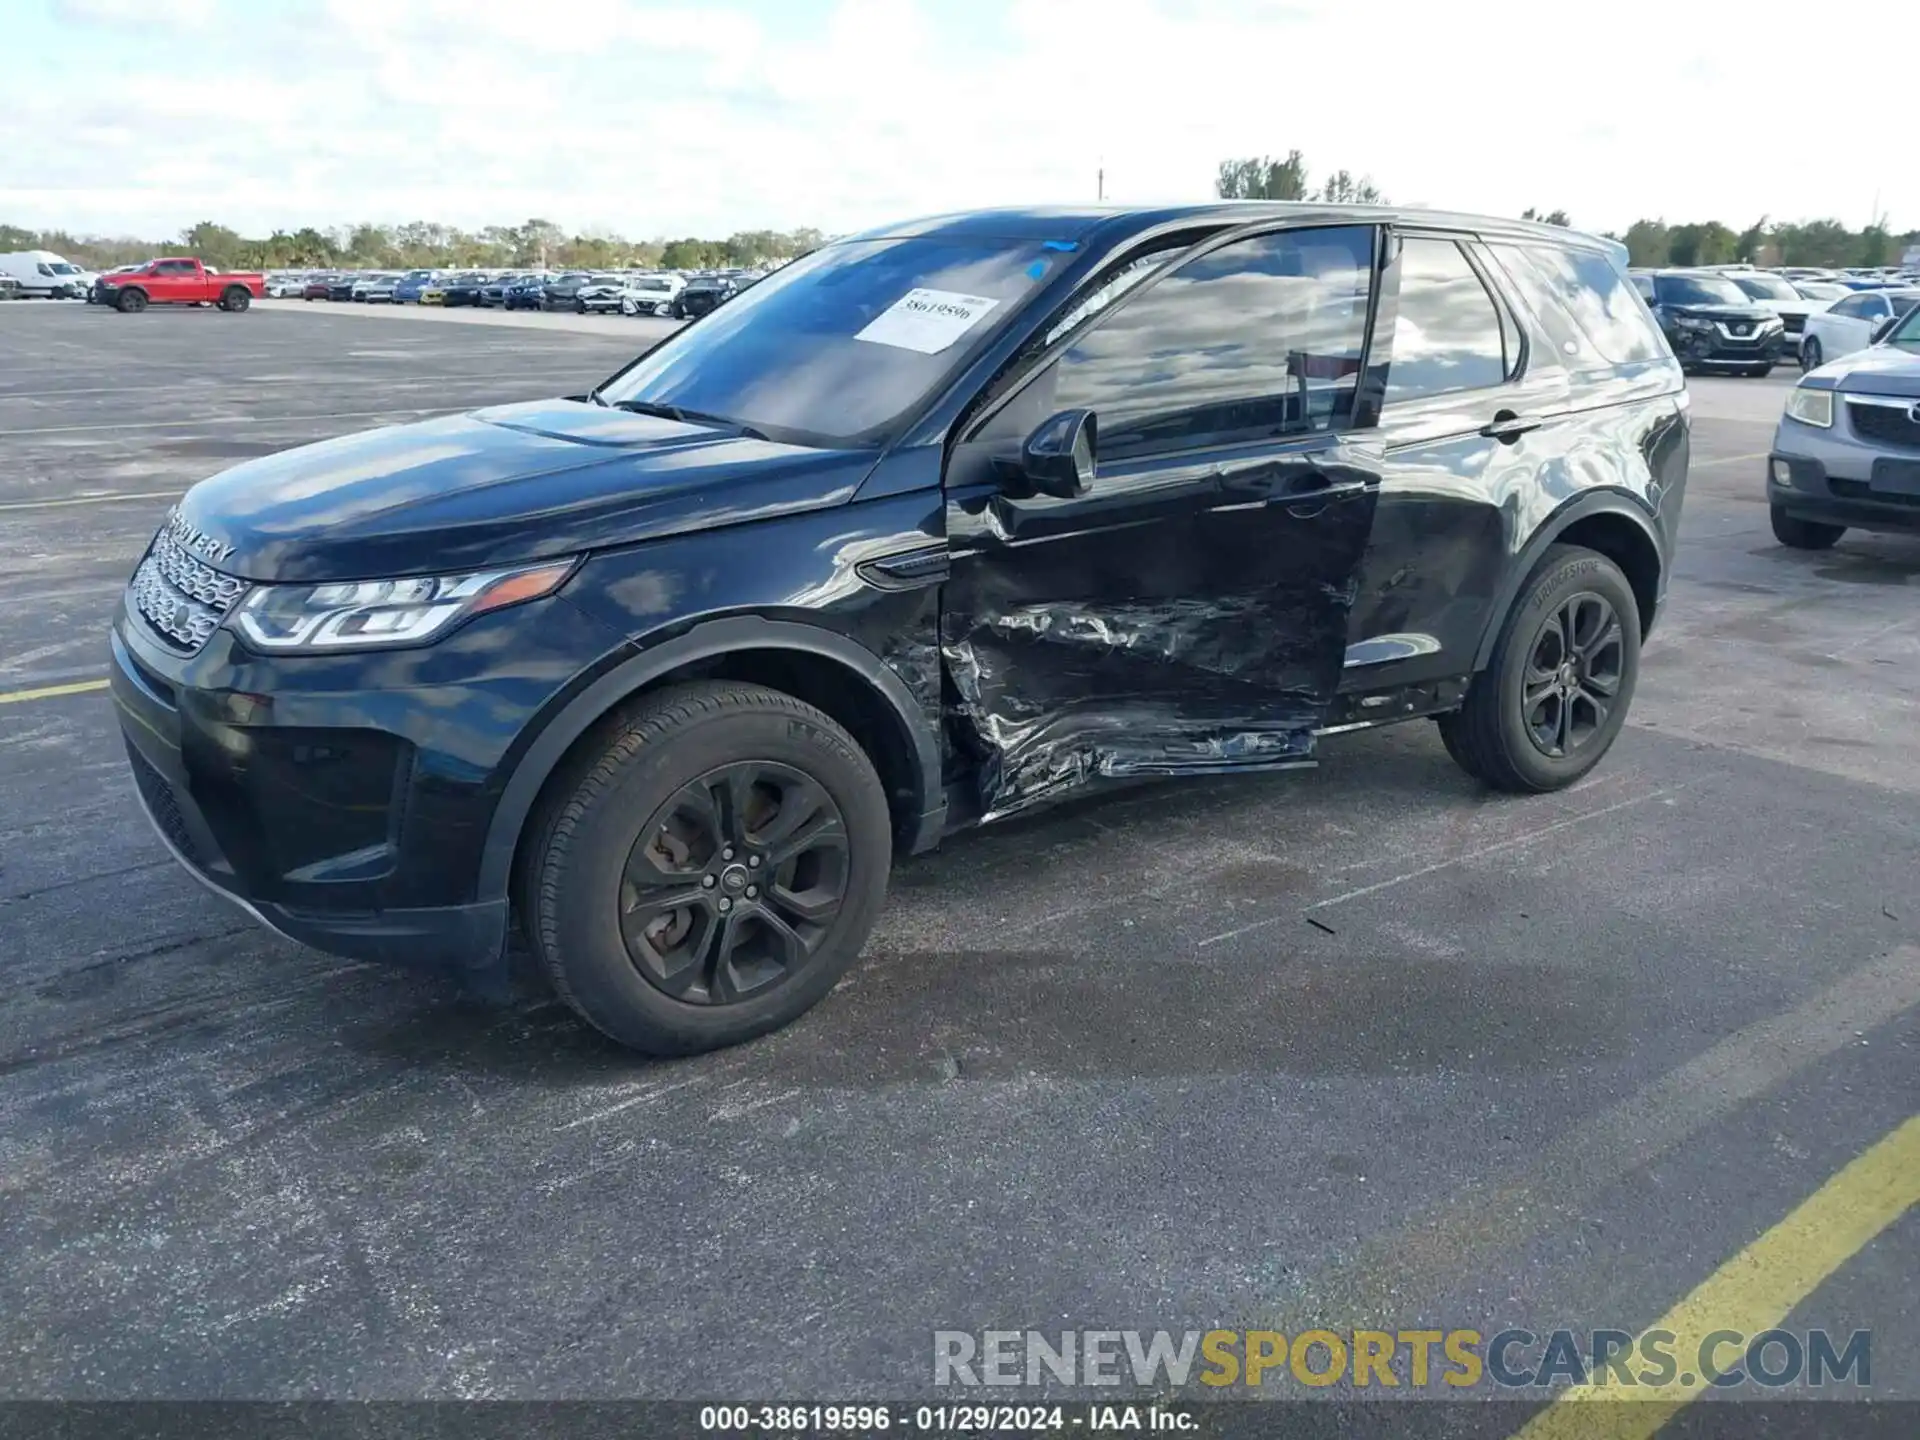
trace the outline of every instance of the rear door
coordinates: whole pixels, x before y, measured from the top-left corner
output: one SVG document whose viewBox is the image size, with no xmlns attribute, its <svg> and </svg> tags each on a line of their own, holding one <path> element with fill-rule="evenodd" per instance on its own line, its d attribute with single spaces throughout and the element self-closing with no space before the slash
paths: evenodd
<svg viewBox="0 0 1920 1440">
<path fill-rule="evenodd" d="M 1251 235 L 1170 259 L 1158 275 L 1060 339 L 1027 380 L 965 432 L 949 457 L 947 518 L 951 569 L 943 600 L 942 643 L 962 738 L 979 760 L 981 810 L 992 818 L 1105 777 L 1254 769 L 1307 763 L 1339 679 L 1355 573 L 1371 524 L 1380 478 L 1378 456 L 1355 431 L 1379 237 L 1375 226 L 1342 226 Z M 1048 416 L 1078 408 L 1097 416 L 1096 475 L 1083 496 L 1022 495 L 995 471 Z"/>
<path fill-rule="evenodd" d="M 1531 505 L 1542 463 L 1557 453 L 1559 416 L 1566 408 L 1568 377 L 1555 354 L 1543 345 L 1530 346 L 1489 260 L 1467 234 L 1399 231 L 1389 275 L 1395 318 L 1379 431 L 1386 462 L 1380 502 L 1361 573 L 1342 686 L 1349 692 L 1384 691 L 1468 674 L 1505 573 L 1515 507 Z"/>
</svg>

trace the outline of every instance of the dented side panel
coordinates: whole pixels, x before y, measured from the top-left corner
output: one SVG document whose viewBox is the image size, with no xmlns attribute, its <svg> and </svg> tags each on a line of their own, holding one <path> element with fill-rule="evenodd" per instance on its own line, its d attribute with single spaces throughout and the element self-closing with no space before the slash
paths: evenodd
<svg viewBox="0 0 1920 1440">
<path fill-rule="evenodd" d="M 993 819 L 1064 795 L 1100 778 L 1201 773 L 1310 763 L 1314 736 L 1339 681 L 1359 561 L 1371 524 L 1380 471 L 1364 454 L 1322 440 L 1283 452 L 1138 462 L 1101 471 L 1090 494 L 1077 499 L 1015 497 L 990 484 L 949 492 L 948 525 L 952 570 L 942 608 L 941 639 L 959 740 L 975 761 L 981 818 Z M 1301 486 L 1325 485 L 1334 499 L 1297 498 Z"/>
</svg>

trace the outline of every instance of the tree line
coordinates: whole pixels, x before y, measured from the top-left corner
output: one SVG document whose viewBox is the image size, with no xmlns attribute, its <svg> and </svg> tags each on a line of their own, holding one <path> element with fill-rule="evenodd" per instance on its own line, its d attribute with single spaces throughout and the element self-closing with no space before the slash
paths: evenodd
<svg viewBox="0 0 1920 1440">
<path fill-rule="evenodd" d="M 1627 245 L 1633 265 L 1653 267 L 1750 263 L 1825 267 L 1884 266 L 1901 263 L 1906 249 L 1920 245 L 1920 230 L 1896 235 L 1883 219 L 1856 231 L 1834 218 L 1790 223 L 1764 216 L 1739 232 L 1718 221 L 1669 225 L 1664 219 L 1638 219 L 1623 233 L 1601 232 Z M 1221 161 L 1214 186 L 1219 198 L 1362 203 L 1387 203 L 1372 179 L 1338 169 L 1320 186 L 1312 186 L 1302 152 L 1296 149 L 1280 160 L 1266 155 Z M 1520 217 L 1570 228 L 1573 222 L 1565 210 L 1540 211 L 1529 207 Z"/>
<path fill-rule="evenodd" d="M 634 241 L 612 234 L 570 234 L 552 221 L 536 218 L 519 225 L 491 225 L 474 232 L 426 220 L 400 225 L 363 224 L 322 229 L 277 230 L 263 238 L 244 236 L 232 228 L 208 221 L 193 225 L 177 237 L 158 241 L 131 237 L 80 236 L 61 230 L 36 230 L 0 223 L 0 251 L 44 249 L 94 269 L 106 268 L 169 253 L 193 254 L 212 265 L 249 269 L 310 269 L 501 268 L 520 266 L 590 269 L 755 267 L 782 262 L 819 245 L 825 237 L 815 229 L 741 231 L 722 239 L 687 238 Z"/>
<path fill-rule="evenodd" d="M 756 267 L 779 263 L 819 245 L 826 237 L 817 229 L 739 231 L 723 239 L 687 238 L 634 241 L 612 234 L 569 233 L 549 220 L 535 218 L 518 225 L 489 225 L 475 232 L 428 221 L 278 230 L 263 238 L 245 237 L 232 228 L 206 220 L 167 240 L 92 236 L 0 224 L 0 251 L 45 249 L 92 268 L 105 268 L 175 251 L 194 254 L 211 264 L 252 269 L 339 268 L 367 269 L 553 267 L 578 269 Z M 1625 243 L 1635 266 L 1692 266 L 1740 262 L 1829 267 L 1894 265 L 1920 241 L 1920 230 L 1897 235 L 1883 220 L 1855 231 L 1834 218 L 1789 223 L 1764 216 L 1739 232 L 1717 221 L 1669 225 L 1664 219 L 1638 219 L 1623 233 L 1601 232 Z M 1221 161 L 1214 189 L 1221 198 L 1380 204 L 1387 200 L 1370 177 L 1339 169 L 1314 186 L 1301 150 L 1282 157 L 1259 156 Z M 1573 223 L 1565 210 L 1526 209 L 1522 217 L 1567 227 Z"/>
</svg>

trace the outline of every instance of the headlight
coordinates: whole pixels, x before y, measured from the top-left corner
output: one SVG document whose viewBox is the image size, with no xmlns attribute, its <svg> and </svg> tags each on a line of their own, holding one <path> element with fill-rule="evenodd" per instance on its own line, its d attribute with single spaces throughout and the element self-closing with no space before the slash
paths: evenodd
<svg viewBox="0 0 1920 1440">
<path fill-rule="evenodd" d="M 1790 394 L 1784 410 L 1787 416 L 1805 424 L 1822 428 L 1831 428 L 1833 421 L 1834 392 L 1830 389 L 1803 386 L 1797 386 Z"/>
<path fill-rule="evenodd" d="M 433 640 L 473 616 L 551 594 L 565 579 L 575 564 L 571 559 L 534 566 L 462 575 L 255 588 L 230 620 L 249 645 L 266 652 L 329 652 L 414 645 Z"/>
<path fill-rule="evenodd" d="M 1713 322 L 1708 320 L 1694 317 L 1680 316 L 1675 319 L 1676 328 L 1695 331 L 1710 331 L 1713 327 Z"/>
</svg>

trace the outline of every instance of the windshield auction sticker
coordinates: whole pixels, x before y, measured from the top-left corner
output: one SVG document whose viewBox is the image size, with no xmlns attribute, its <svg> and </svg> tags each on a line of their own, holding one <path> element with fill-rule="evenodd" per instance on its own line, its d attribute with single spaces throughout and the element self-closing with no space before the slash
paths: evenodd
<svg viewBox="0 0 1920 1440">
<path fill-rule="evenodd" d="M 933 355 L 947 348 L 1000 303 L 995 299 L 920 287 L 909 292 L 855 335 L 854 339 Z"/>
</svg>

